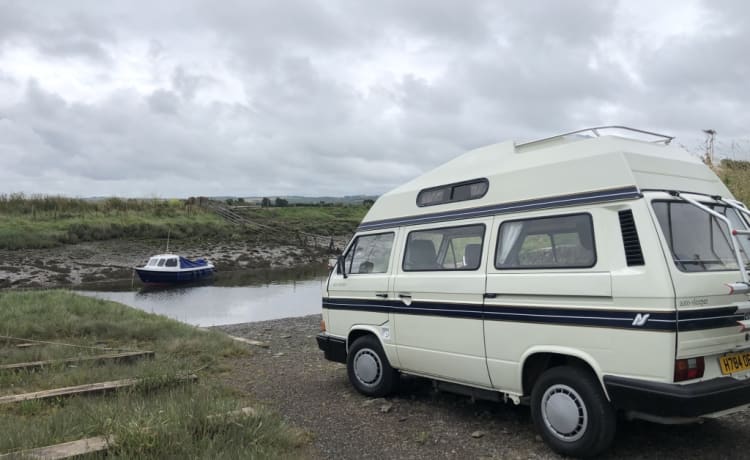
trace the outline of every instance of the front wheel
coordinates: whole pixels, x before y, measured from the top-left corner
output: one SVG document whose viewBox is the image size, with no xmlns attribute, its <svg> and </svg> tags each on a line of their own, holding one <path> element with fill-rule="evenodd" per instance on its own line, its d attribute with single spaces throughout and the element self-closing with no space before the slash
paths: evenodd
<svg viewBox="0 0 750 460">
<path fill-rule="evenodd" d="M 576 457 L 592 457 L 601 453 L 609 447 L 613 441 L 616 425 L 615 413 L 598 382 L 591 373 L 577 368 L 564 366 L 552 368 L 543 373 L 534 385 L 531 396 L 531 415 L 536 428 L 549 446 L 560 454 Z"/>
<path fill-rule="evenodd" d="M 398 381 L 398 374 L 390 365 L 378 340 L 373 335 L 366 335 L 355 340 L 349 349 L 347 357 L 347 371 L 350 382 L 359 392 L 367 396 L 376 397 L 385 396 L 393 391 Z"/>
</svg>

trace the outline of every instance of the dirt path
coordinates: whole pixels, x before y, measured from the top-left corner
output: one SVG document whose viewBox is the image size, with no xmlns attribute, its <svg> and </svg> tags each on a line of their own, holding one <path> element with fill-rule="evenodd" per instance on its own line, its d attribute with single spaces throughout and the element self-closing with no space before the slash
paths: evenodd
<svg viewBox="0 0 750 460">
<path fill-rule="evenodd" d="M 472 402 L 466 397 L 432 391 L 432 384 L 425 379 L 404 378 L 400 391 L 392 397 L 384 399 L 369 399 L 357 393 L 348 382 L 344 365 L 324 361 L 314 339 L 319 327 L 320 315 L 219 327 L 230 334 L 268 342 L 269 349 L 255 348 L 252 356 L 235 361 L 229 380 L 236 387 L 249 392 L 261 403 L 280 412 L 288 421 L 311 434 L 316 458 L 358 459 L 363 458 L 392 459 L 493 458 L 559 458 L 547 448 L 533 430 L 528 408 L 487 402 Z M 746 411 L 720 420 L 689 426 L 664 426 L 641 422 L 620 422 L 615 444 L 606 458 L 682 459 L 687 458 L 747 458 L 750 451 L 750 412 Z"/>
</svg>

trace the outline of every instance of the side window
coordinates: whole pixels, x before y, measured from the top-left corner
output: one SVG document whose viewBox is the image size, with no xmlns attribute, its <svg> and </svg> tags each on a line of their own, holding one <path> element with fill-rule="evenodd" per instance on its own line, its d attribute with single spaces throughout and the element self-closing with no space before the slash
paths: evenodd
<svg viewBox="0 0 750 460">
<path fill-rule="evenodd" d="M 496 269 L 568 268 L 590 268 L 596 263 L 592 218 L 589 214 L 571 215 L 529 219 L 503 222 L 500 227 L 495 262 Z"/>
<path fill-rule="evenodd" d="M 482 198 L 487 192 L 489 184 L 487 179 L 482 178 L 469 181 L 439 186 L 421 190 L 418 194 L 417 199 L 417 205 L 421 207 Z"/>
<path fill-rule="evenodd" d="M 172 258 L 167 260 L 165 264 L 166 267 L 176 267 L 177 265 L 177 259 Z"/>
<path fill-rule="evenodd" d="M 422 230 L 410 232 L 407 241 L 403 264 L 403 271 L 431 271 L 454 270 L 477 270 L 481 264 L 481 257 L 485 230 L 485 226 L 481 224 L 466 226 L 434 229 Z"/>
<path fill-rule="evenodd" d="M 161 267 L 164 266 L 166 259 L 159 259 L 157 266 Z"/>
<path fill-rule="evenodd" d="M 383 273 L 387 273 L 394 236 L 394 233 L 384 233 L 382 234 L 358 236 L 345 256 L 345 264 L 346 272 L 350 274 Z"/>
</svg>

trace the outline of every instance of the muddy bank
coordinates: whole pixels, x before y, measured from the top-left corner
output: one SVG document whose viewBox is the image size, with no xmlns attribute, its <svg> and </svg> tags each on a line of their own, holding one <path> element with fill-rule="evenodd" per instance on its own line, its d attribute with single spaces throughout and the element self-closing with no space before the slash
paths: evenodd
<svg viewBox="0 0 750 460">
<path fill-rule="evenodd" d="M 107 240 L 109 241 L 89 242 L 46 249 L 0 250 L 0 288 L 21 288 L 93 285 L 97 283 L 131 279 L 133 274 L 132 267 L 143 264 L 152 255 L 165 252 L 165 241 Z M 264 271 L 302 266 L 325 264 L 330 256 L 329 251 L 325 248 L 245 242 L 230 242 L 172 241 L 169 251 L 191 258 L 205 257 L 215 264 L 219 273 L 229 273 L 240 270 L 260 270 Z M 342 247 L 346 242 L 336 241 L 337 247 Z"/>
<path fill-rule="evenodd" d="M 473 402 L 467 397 L 434 391 L 429 379 L 403 378 L 400 390 L 389 398 L 371 399 L 358 394 L 349 383 L 344 365 L 325 361 L 315 342 L 321 315 L 216 327 L 230 334 L 269 343 L 268 349 L 252 347 L 252 355 L 235 360 L 226 378 L 235 387 L 250 394 L 256 401 L 277 411 L 297 427 L 309 432 L 316 458 L 438 459 L 447 458 L 497 459 L 560 458 L 547 447 L 533 429 L 528 408 L 504 404 L 479 401 Z M 638 421 L 632 422 L 618 421 L 618 434 L 612 448 L 603 458 L 685 459 L 690 458 L 746 458 L 750 445 L 750 411 L 743 412 L 699 425 L 667 426 Z"/>
</svg>

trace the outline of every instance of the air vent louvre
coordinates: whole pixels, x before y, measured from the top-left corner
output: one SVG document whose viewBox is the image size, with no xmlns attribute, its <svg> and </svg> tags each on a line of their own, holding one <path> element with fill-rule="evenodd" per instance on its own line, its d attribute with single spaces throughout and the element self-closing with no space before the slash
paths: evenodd
<svg viewBox="0 0 750 460">
<path fill-rule="evenodd" d="M 632 210 L 628 209 L 628 210 L 619 211 L 619 218 L 625 253 L 627 264 L 629 266 L 645 265 L 644 259 L 635 223 Z"/>
</svg>

